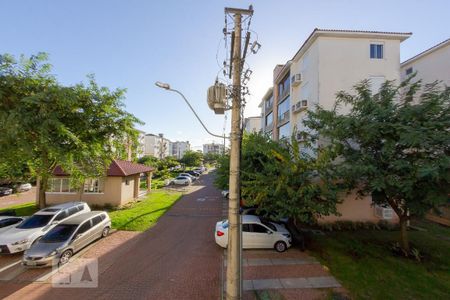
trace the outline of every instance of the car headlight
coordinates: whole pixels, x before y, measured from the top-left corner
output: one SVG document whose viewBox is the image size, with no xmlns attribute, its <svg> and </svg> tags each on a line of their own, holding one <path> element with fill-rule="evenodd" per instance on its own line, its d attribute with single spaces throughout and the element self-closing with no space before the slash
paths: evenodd
<svg viewBox="0 0 450 300">
<path fill-rule="evenodd" d="M 284 234 L 286 233 L 282 234 L 284 236 L 288 238 L 292 237 L 291 236 L 290 234 Z"/>
<path fill-rule="evenodd" d="M 19 245 L 24 244 L 29 242 L 29 241 L 28 239 L 25 239 L 12 243 L 12 245 L 16 246 L 14 245 Z"/>
<path fill-rule="evenodd" d="M 56 250 L 52 251 L 49 255 L 48 253 L 47 257 L 55 256 L 58 252 L 59 251 Z"/>
</svg>

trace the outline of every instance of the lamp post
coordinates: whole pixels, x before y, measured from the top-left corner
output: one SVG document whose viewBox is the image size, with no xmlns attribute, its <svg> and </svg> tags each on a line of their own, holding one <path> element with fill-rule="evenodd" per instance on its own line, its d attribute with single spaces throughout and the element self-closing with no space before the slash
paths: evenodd
<svg viewBox="0 0 450 300">
<path fill-rule="evenodd" d="M 196 117 L 208 134 L 212 135 L 212 136 L 220 138 L 225 140 L 225 138 L 229 138 L 224 135 L 220 135 L 214 134 L 208 130 L 206 126 L 204 124 L 191 105 L 187 99 L 184 95 L 184 94 L 179 91 L 175 89 L 172 89 L 168 83 L 165 83 L 157 81 L 155 84 L 157 87 L 170 91 L 174 92 L 180 95 L 184 100 Z"/>
</svg>

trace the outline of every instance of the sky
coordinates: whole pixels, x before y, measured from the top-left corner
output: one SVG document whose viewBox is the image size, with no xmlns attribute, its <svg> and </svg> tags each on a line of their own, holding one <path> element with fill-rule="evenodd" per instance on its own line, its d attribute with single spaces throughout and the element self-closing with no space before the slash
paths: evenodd
<svg viewBox="0 0 450 300">
<path fill-rule="evenodd" d="M 282 0 L 227 1 L 223 0 L 161 0 L 157 1 L 143 0 L 71 0 L 48 1 L 42 0 L 0 0 L 0 53 L 32 55 L 41 52 L 48 52 L 54 73 L 62 84 L 70 85 L 87 81 L 87 74 L 94 74 L 98 83 L 111 89 L 122 88 L 128 89 L 123 101 L 126 108 L 146 124 L 137 128 L 149 133 L 162 133 L 172 141 L 189 141 L 195 150 L 201 149 L 201 144 L 222 141 L 207 134 L 179 95 L 154 86 L 155 81 L 167 82 L 185 95 L 210 131 L 220 135 L 229 133 L 231 114 L 217 115 L 207 107 L 206 96 L 207 88 L 213 85 L 216 77 L 221 71 L 221 65 L 226 56 L 222 30 L 225 23 L 224 7 L 248 8 L 251 3 L 254 8 L 254 15 L 251 22 L 252 40 L 257 39 L 262 46 L 258 54 L 247 57 L 248 66 L 253 72 L 248 86 L 251 94 L 246 100 L 244 116 L 255 116 L 260 114 L 258 104 L 272 82 L 272 72 L 276 64 L 282 64 L 291 59 L 303 42 L 315 28 L 413 32 L 412 36 L 401 44 L 401 62 L 450 37 L 450 1 L 386 0 L 369 1 L 361 0 Z"/>
</svg>

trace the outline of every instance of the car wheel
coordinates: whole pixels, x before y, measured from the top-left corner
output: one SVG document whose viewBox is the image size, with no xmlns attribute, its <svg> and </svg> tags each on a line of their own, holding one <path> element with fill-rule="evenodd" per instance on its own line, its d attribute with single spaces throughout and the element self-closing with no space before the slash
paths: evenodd
<svg viewBox="0 0 450 300">
<path fill-rule="evenodd" d="M 102 238 L 106 238 L 104 237 L 108 236 L 110 229 L 109 227 L 105 227 L 102 232 Z"/>
<path fill-rule="evenodd" d="M 72 250 L 67 250 L 65 251 L 61 254 L 61 256 L 59 260 L 59 265 L 63 265 L 67 263 L 67 261 L 68 263 L 73 254 Z"/>
<path fill-rule="evenodd" d="M 185 185 L 188 186 L 189 184 L 189 182 L 185 182 Z"/>
<path fill-rule="evenodd" d="M 277 241 L 279 242 L 276 242 L 274 247 L 277 252 L 282 252 L 286 251 L 287 247 L 286 243 L 282 241 Z"/>
</svg>

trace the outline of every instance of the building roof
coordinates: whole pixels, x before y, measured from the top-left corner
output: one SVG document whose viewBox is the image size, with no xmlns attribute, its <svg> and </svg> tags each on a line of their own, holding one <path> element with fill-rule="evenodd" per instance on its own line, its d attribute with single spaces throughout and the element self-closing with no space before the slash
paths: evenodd
<svg viewBox="0 0 450 300">
<path fill-rule="evenodd" d="M 146 166 L 142 164 L 139 164 L 128 161 L 118 160 L 113 160 L 110 165 L 107 171 L 107 176 L 116 176 L 123 177 L 131 175 L 154 171 L 153 167 Z M 66 176 L 71 175 L 63 171 L 63 169 L 58 165 L 53 171 L 53 176 Z"/>
<path fill-rule="evenodd" d="M 450 45 L 450 38 L 449 38 L 427 49 L 412 57 L 401 63 L 401 67 L 402 67 L 419 59 L 435 51 L 448 45 Z"/>
<path fill-rule="evenodd" d="M 318 36 L 342 37 L 351 36 L 353 37 L 368 38 L 399 39 L 402 42 L 411 36 L 413 34 L 410 32 L 399 32 L 377 31 L 349 30 L 327 29 L 323 29 L 315 28 L 296 53 L 292 59 L 293 60 L 298 59 L 313 42 Z"/>
</svg>

